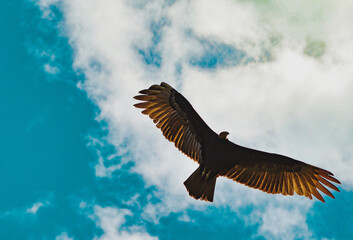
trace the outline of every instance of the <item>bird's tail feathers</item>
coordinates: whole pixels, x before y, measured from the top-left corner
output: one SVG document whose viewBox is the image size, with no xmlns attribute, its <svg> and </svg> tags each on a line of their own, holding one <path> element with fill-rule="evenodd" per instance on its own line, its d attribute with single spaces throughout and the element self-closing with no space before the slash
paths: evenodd
<svg viewBox="0 0 353 240">
<path fill-rule="evenodd" d="M 185 186 L 188 191 L 190 196 L 194 197 L 195 199 L 199 199 L 212 202 L 213 200 L 214 193 L 216 181 L 217 176 L 209 176 L 209 175 L 203 168 L 199 167 L 200 168 L 196 169 L 184 183 Z"/>
</svg>

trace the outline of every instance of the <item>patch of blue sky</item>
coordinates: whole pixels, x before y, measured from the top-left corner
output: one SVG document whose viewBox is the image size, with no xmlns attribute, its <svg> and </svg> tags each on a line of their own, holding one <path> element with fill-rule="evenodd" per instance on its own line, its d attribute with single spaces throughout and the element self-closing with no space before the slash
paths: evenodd
<svg viewBox="0 0 353 240">
<path fill-rule="evenodd" d="M 142 56 L 146 64 L 151 65 L 153 65 L 157 67 L 160 67 L 162 62 L 162 59 L 159 53 L 156 49 L 157 48 L 150 48 L 145 50 L 139 49 L 138 51 L 141 56 Z"/>
<path fill-rule="evenodd" d="M 190 62 L 191 65 L 210 70 L 214 69 L 219 68 L 229 67 L 238 65 L 242 63 L 246 63 L 250 61 L 250 59 L 243 50 L 236 49 L 234 46 L 220 42 L 209 40 L 203 39 L 199 39 L 200 43 L 203 47 L 204 51 L 202 55 L 191 57 Z"/>
<path fill-rule="evenodd" d="M 223 239 L 227 240 L 236 239 L 254 239 L 259 240 L 264 238 L 260 236 L 256 236 L 256 225 L 248 226 L 243 217 L 240 217 L 241 214 L 250 214 L 251 210 L 245 208 L 241 213 L 236 213 L 229 209 L 220 207 L 218 208 L 214 207 L 210 207 L 205 211 L 188 210 L 184 213 L 171 213 L 169 216 L 161 218 L 158 225 L 148 223 L 148 230 L 151 235 L 158 235 L 159 239 L 203 239 Z"/>
<path fill-rule="evenodd" d="M 197 39 L 203 48 L 203 54 L 196 56 L 191 56 L 189 60 L 189 64 L 195 66 L 200 67 L 204 69 L 212 70 L 218 68 L 228 67 L 235 66 L 241 64 L 247 64 L 254 61 L 253 57 L 248 57 L 245 51 L 237 49 L 231 45 L 203 38 L 204 39 L 198 38 L 194 33 L 188 33 L 189 37 Z M 162 59 L 160 51 L 158 49 L 158 45 L 161 40 L 163 32 L 163 27 L 168 24 L 168 19 L 163 17 L 159 20 L 151 23 L 150 30 L 152 34 L 152 38 L 151 45 L 145 49 L 136 47 L 138 52 L 142 57 L 143 61 L 148 65 L 155 66 L 159 68 L 162 63 Z M 176 66 L 176 75 L 182 71 L 181 67 Z"/>
<path fill-rule="evenodd" d="M 74 212 L 70 204 L 70 197 L 81 192 L 89 186 L 95 185 L 95 180 L 89 163 L 96 160 L 96 155 L 86 147 L 87 135 L 91 129 L 95 129 L 99 127 L 94 119 L 96 110 L 94 105 L 86 99 L 86 94 L 76 88 L 76 82 L 80 77 L 67 66 L 72 64 L 71 57 L 72 52 L 65 40 L 57 38 L 58 34 L 56 29 L 45 25 L 36 6 L 31 2 L 17 1 L 1 1 L 0 25 L 2 30 L 0 62 L 1 79 L 0 84 L 0 108 L 3 112 L 0 122 L 1 130 L 0 150 L 2 154 L 0 164 L 0 190 L 3 194 L 0 200 L 0 239 L 38 239 L 50 237 L 54 237 L 62 227 L 73 221 L 77 215 L 77 205 Z M 55 43 L 56 55 L 55 63 L 61 70 L 58 75 L 48 74 L 43 67 L 48 61 L 45 55 L 41 55 L 43 48 L 53 53 L 53 46 L 47 43 Z M 50 204 L 40 207 L 36 213 L 31 215 L 26 214 L 26 209 L 40 200 L 50 198 Z M 54 78 L 66 81 L 47 81 Z M 90 232 L 88 227 L 81 232 Z M 88 220 L 91 228 L 92 221 Z"/>
<path fill-rule="evenodd" d="M 27 7 L 31 4 L 34 12 L 32 18 L 21 22 L 22 29 L 29 31 L 28 37 L 25 40 L 26 48 L 30 55 L 34 56 L 33 60 L 47 73 L 46 78 L 47 80 L 64 81 L 70 84 L 75 85 L 84 79 L 83 74 L 78 70 L 72 70 L 73 60 L 73 51 L 67 42 L 69 41 L 62 23 L 63 17 L 62 12 L 54 5 L 50 5 L 50 21 L 44 21 L 41 16 L 45 15 L 32 5 L 34 3 L 27 3 Z M 98 69 L 100 66 L 98 61 L 92 61 L 92 64 Z M 34 27 L 37 32 L 32 32 Z M 27 12 L 25 16 L 32 14 Z"/>
<path fill-rule="evenodd" d="M 319 238 L 332 239 L 353 239 L 353 232 L 352 228 L 353 216 L 353 207 L 351 203 L 352 202 L 353 194 L 352 192 L 342 191 L 341 193 L 335 194 L 335 199 L 325 198 L 326 202 L 324 205 L 320 203 L 316 203 L 308 214 L 307 219 L 307 223 L 309 228 L 313 233 L 313 234 Z"/>
<path fill-rule="evenodd" d="M 163 29 L 163 28 L 168 22 L 169 21 L 165 18 L 163 17 L 157 21 L 152 22 L 150 26 L 150 30 L 152 34 L 151 45 L 145 49 L 137 48 L 138 53 L 141 55 L 144 61 L 147 65 L 153 65 L 157 67 L 160 67 L 162 63 L 162 59 L 160 51 L 158 49 L 158 45 L 161 40 Z"/>
</svg>

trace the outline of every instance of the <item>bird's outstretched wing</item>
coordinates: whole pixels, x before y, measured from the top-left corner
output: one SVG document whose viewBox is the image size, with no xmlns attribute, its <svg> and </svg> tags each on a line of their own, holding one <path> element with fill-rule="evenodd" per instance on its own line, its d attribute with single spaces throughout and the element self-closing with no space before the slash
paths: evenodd
<svg viewBox="0 0 353 240">
<path fill-rule="evenodd" d="M 234 146 L 232 151 L 234 155 L 238 160 L 234 161 L 234 166 L 226 170 L 222 171 L 221 175 L 225 176 L 236 181 L 252 188 L 258 189 L 268 193 L 275 194 L 292 195 L 296 193 L 312 199 L 312 195 L 321 201 L 325 202 L 323 198 L 318 191 L 319 190 L 329 196 L 334 198 L 333 194 L 327 190 L 326 186 L 334 190 L 339 192 L 339 189 L 330 182 L 341 184 L 338 180 L 334 178 L 332 173 L 328 171 L 305 163 L 282 155 L 263 152 L 239 146 L 229 142 Z M 227 157 L 232 156 L 229 153 Z"/>
<path fill-rule="evenodd" d="M 208 145 L 211 140 L 217 137 L 216 133 L 210 129 L 193 108 L 189 102 L 178 92 L 166 83 L 163 82 L 159 85 L 153 85 L 148 89 L 142 90 L 138 93 L 143 94 L 134 97 L 134 99 L 144 101 L 133 106 L 144 109 L 141 113 L 148 115 L 161 130 L 163 134 L 169 141 L 173 142 L 177 148 L 192 159 L 200 163 L 202 163 L 203 154 L 202 149 Z"/>
</svg>

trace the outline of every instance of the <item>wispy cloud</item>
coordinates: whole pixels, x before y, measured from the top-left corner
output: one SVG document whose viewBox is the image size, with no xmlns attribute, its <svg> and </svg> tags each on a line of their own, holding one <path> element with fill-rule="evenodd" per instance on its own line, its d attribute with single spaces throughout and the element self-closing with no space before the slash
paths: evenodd
<svg viewBox="0 0 353 240">
<path fill-rule="evenodd" d="M 35 214 L 36 214 L 39 209 L 40 208 L 44 206 L 45 204 L 42 202 L 38 202 L 34 204 L 33 203 L 32 207 L 26 209 L 26 213 Z"/>
<path fill-rule="evenodd" d="M 126 240 L 134 239 L 135 240 L 148 240 L 152 239 L 156 240 L 156 237 L 152 237 L 148 234 L 142 229 L 138 226 L 128 227 L 130 228 L 124 228 L 123 225 L 125 222 L 127 216 L 131 216 L 132 214 L 129 210 L 123 209 L 119 209 L 115 207 L 103 207 L 96 205 L 94 208 L 94 213 L 92 217 L 95 221 L 98 227 L 102 229 L 103 234 L 94 238 L 96 240 L 109 240 L 113 239 Z"/>
<path fill-rule="evenodd" d="M 54 15 L 52 11 L 51 12 L 51 7 L 54 5 L 59 3 L 61 1 L 59 0 L 38 0 L 37 3 L 42 12 L 42 17 L 44 18 L 51 19 L 49 20 L 53 19 Z"/>
<path fill-rule="evenodd" d="M 69 237 L 67 233 L 68 232 L 63 232 L 54 239 L 59 240 L 74 240 L 74 238 Z"/>
<path fill-rule="evenodd" d="M 204 208 L 210 204 L 190 199 L 182 183 L 197 166 L 165 140 L 150 120 L 133 108 L 133 96 L 141 89 L 162 81 L 170 83 L 186 96 L 209 125 L 217 132 L 228 129 L 232 141 L 251 147 L 284 154 L 330 170 L 343 182 L 343 189 L 353 190 L 353 145 L 352 138 L 353 116 L 350 111 L 353 98 L 353 60 L 350 54 L 353 50 L 353 34 L 351 13 L 353 9 L 353 4 L 348 0 L 338 3 L 328 0 L 313 4 L 307 1 L 234 1 L 230 0 L 160 1 L 119 1 L 109 0 L 97 1 L 64 0 L 53 2 L 59 4 L 65 16 L 64 26 L 75 53 L 74 66 L 85 74 L 86 80 L 80 84 L 101 110 L 98 119 L 107 121 L 109 133 L 106 139 L 117 148 L 117 152 L 129 153 L 134 164 L 133 171 L 142 175 L 147 185 L 156 185 L 161 202 L 148 204 L 145 210 L 145 215 L 158 221 L 158 217 L 188 208 Z M 294 216 L 286 225 L 291 226 L 288 233 L 289 238 L 294 238 L 301 229 L 303 238 L 311 236 L 305 221 L 306 214 L 313 202 L 297 197 L 270 196 L 221 179 L 217 185 L 214 206 L 229 206 L 235 211 L 244 206 L 261 206 L 265 209 L 258 213 L 262 220 L 258 233 L 276 238 L 282 233 L 283 226 L 274 222 Z M 218 46 L 226 46 L 244 53 L 244 59 L 253 59 L 247 63 L 233 59 L 213 65 L 205 60 L 206 67 L 194 60 L 204 56 L 219 58 L 221 54 L 214 54 L 214 44 Z M 127 213 L 111 209 L 115 214 L 110 215 L 102 208 L 97 208 L 96 213 L 99 219 L 110 219 L 113 223 L 109 226 L 102 220 L 98 222 L 107 234 L 123 234 L 112 230 L 113 226 L 120 226 Z M 108 176 L 120 167 L 105 166 L 105 160 L 101 158 L 95 172 L 99 176 Z M 50 1 L 38 1 L 39 5 L 44 12 L 50 10 Z M 274 217 L 269 213 L 281 213 Z M 239 61 L 232 65 L 228 61 Z M 275 205 L 267 204 L 274 201 Z"/>
<path fill-rule="evenodd" d="M 276 239 L 315 239 L 315 238 L 308 228 L 306 221 L 306 212 L 312 205 L 304 202 L 300 205 L 295 203 L 293 206 L 289 206 L 286 204 L 281 204 L 277 205 L 271 204 L 259 212 L 255 211 L 249 216 L 253 221 L 257 221 L 261 223 L 261 224 L 258 230 L 258 236 L 263 236 L 269 239 L 273 238 Z"/>
<path fill-rule="evenodd" d="M 51 66 L 50 64 L 45 64 L 44 66 L 44 70 L 48 73 L 53 74 L 57 74 L 59 72 L 59 68 L 55 66 Z"/>
<path fill-rule="evenodd" d="M 43 201 L 39 201 L 35 203 L 30 207 L 27 208 L 25 212 L 26 213 L 35 215 L 36 213 L 37 215 L 38 210 L 41 208 L 49 206 L 51 204 L 49 200 L 41 200 Z"/>
<path fill-rule="evenodd" d="M 50 204 L 49 200 L 42 200 L 44 201 L 39 201 L 35 203 L 28 207 L 25 207 L 15 208 L 0 214 L 0 218 L 5 218 L 20 219 L 24 219 L 31 218 L 32 220 L 32 217 L 37 215 L 38 211 L 42 208 L 49 206 Z"/>
</svg>

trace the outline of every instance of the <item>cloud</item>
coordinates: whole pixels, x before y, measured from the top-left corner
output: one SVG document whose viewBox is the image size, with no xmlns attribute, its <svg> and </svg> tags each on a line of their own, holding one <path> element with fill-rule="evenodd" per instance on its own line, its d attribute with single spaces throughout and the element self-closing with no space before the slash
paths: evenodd
<svg viewBox="0 0 353 240">
<path fill-rule="evenodd" d="M 94 240 L 110 240 L 114 239 L 125 240 L 142 240 L 157 239 L 159 238 L 152 237 L 146 233 L 138 226 L 134 226 L 127 228 L 123 226 L 126 220 L 126 216 L 130 216 L 133 214 L 128 210 L 124 209 L 120 209 L 113 207 L 103 207 L 96 205 L 94 207 L 94 213 L 92 217 L 95 221 L 98 227 L 102 229 L 103 233 L 100 237 L 95 237 Z"/>
<path fill-rule="evenodd" d="M 38 211 L 40 208 L 50 205 L 50 203 L 47 199 L 47 201 L 41 201 L 34 203 L 31 207 L 27 208 L 25 212 L 30 214 L 34 214 L 35 215 Z"/>
<path fill-rule="evenodd" d="M 54 239 L 59 240 L 73 240 L 73 238 L 69 237 L 67 233 L 68 232 L 63 232 Z"/>
<path fill-rule="evenodd" d="M 37 2 L 36 2 L 42 12 L 42 18 L 46 18 L 50 20 L 51 20 L 55 17 L 52 11 L 51 10 L 51 6 L 52 6 L 59 3 L 61 1 L 59 0 L 37 0 Z"/>
<path fill-rule="evenodd" d="M 45 64 L 44 67 L 44 69 L 47 73 L 52 74 L 57 74 L 59 72 L 59 68 L 55 66 L 51 66 L 50 64 Z"/>
<path fill-rule="evenodd" d="M 292 207 L 285 206 L 271 204 L 262 211 L 255 211 L 251 214 L 250 218 L 254 221 L 260 221 L 261 224 L 258 230 L 257 236 L 262 236 L 268 239 L 314 239 L 313 235 L 308 228 L 306 221 L 306 213 L 311 205 L 304 202 L 301 206 L 295 205 Z"/>
<path fill-rule="evenodd" d="M 29 208 L 26 209 L 26 213 L 35 214 L 36 214 L 39 209 L 40 208 L 44 206 L 44 203 L 40 202 L 36 202 L 38 203 L 33 204 L 33 206 Z"/>
<path fill-rule="evenodd" d="M 15 219 L 16 221 L 31 220 L 37 219 L 36 217 L 39 210 L 50 205 L 49 199 L 44 201 L 39 201 L 33 204 L 29 207 L 25 207 L 15 208 L 7 211 L 0 214 L 0 219 L 4 218 Z"/>
<path fill-rule="evenodd" d="M 108 156 L 106 158 L 103 151 L 99 149 L 104 149 L 104 148 L 108 143 L 105 142 L 93 137 L 89 137 L 89 142 L 87 145 L 95 149 L 98 157 L 98 162 L 95 166 L 95 175 L 98 177 L 112 177 L 112 173 L 122 168 L 122 163 L 120 164 L 114 164 L 113 160 L 116 158 L 116 154 L 111 154 Z"/>
<path fill-rule="evenodd" d="M 118 156 L 124 156 L 126 161 L 134 161 L 133 171 L 143 177 L 147 185 L 155 185 L 161 202 L 148 204 L 145 209 L 146 218 L 151 218 L 158 222 L 158 217 L 188 208 L 198 209 L 208 207 L 208 203 L 196 201 L 189 197 L 182 183 L 198 166 L 178 152 L 170 143 L 166 141 L 148 118 L 132 107 L 134 103 L 132 98 L 141 89 L 164 80 L 179 90 L 193 105 L 207 123 L 217 132 L 224 130 L 230 131 L 230 140 L 246 146 L 287 155 L 330 170 L 343 182 L 342 188 L 351 191 L 353 187 L 353 148 L 352 137 L 353 117 L 350 106 L 353 99 L 353 60 L 350 54 L 353 50 L 353 34 L 351 13 L 353 8 L 353 3 L 347 0 L 339 3 L 327 0 L 315 4 L 302 0 L 293 2 L 273 0 L 262 3 L 255 1 L 212 0 L 178 1 L 121 1 L 107 0 L 99 1 L 63 0 L 59 2 L 65 18 L 64 27 L 74 51 L 74 68 L 83 72 L 87 80 L 79 84 L 100 109 L 98 120 L 106 121 L 109 132 L 106 140 L 115 146 Z M 262 218 L 259 233 L 277 238 L 282 232 L 283 226 L 272 223 L 295 216 L 282 224 L 290 226 L 289 239 L 302 230 L 303 237 L 311 237 L 305 221 L 306 212 L 314 202 L 298 197 L 269 196 L 234 183 L 229 180 L 222 179 L 217 182 L 215 201 L 216 206 L 229 206 L 235 211 L 244 206 L 263 206 L 264 210 L 258 213 Z M 217 48 L 222 45 L 244 52 L 244 59 L 253 59 L 246 64 L 241 61 L 234 65 L 221 62 L 210 69 L 192 61 L 203 56 L 214 56 L 210 46 Z M 97 213 L 102 213 L 99 224 L 106 234 L 123 234 L 116 231 L 113 226 L 120 226 L 127 212 L 120 213 L 115 209 L 111 215 L 97 207 Z M 111 176 L 112 171 L 118 171 L 121 166 L 105 166 L 109 159 L 100 158 L 95 172 L 99 177 Z M 39 5 L 44 12 L 51 8 L 47 1 L 38 1 Z M 268 202 L 278 203 L 281 207 L 275 207 Z M 111 226 L 103 219 L 111 219 Z M 301 208 L 303 200 L 306 207 Z"/>
</svg>

